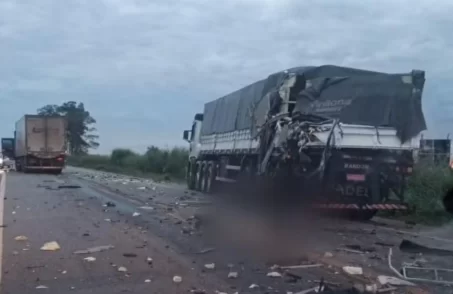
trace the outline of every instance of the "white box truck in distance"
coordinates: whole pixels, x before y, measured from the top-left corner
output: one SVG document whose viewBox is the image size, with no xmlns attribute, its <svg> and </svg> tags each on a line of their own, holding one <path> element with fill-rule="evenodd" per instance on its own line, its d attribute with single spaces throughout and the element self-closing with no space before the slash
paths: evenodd
<svg viewBox="0 0 453 294">
<path fill-rule="evenodd" d="M 65 164 L 66 146 L 66 129 L 67 123 L 65 117 L 59 116 L 26 115 L 16 122 L 14 135 L 15 145 L 15 156 L 16 170 L 25 172 L 32 171 L 45 171 L 60 174 Z"/>
</svg>

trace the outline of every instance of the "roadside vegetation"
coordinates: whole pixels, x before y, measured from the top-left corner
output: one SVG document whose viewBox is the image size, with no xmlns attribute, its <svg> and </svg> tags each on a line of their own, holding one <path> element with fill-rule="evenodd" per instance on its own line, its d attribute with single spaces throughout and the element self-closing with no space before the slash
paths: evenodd
<svg viewBox="0 0 453 294">
<path fill-rule="evenodd" d="M 188 151 L 184 148 L 177 147 L 170 149 L 162 149 L 151 145 L 145 153 L 141 154 L 132 151 L 128 149 L 114 149 L 110 155 L 90 155 L 88 154 L 76 156 L 71 156 L 67 159 L 69 165 L 94 169 L 98 170 L 125 174 L 135 176 L 151 177 L 157 180 L 178 181 L 182 181 L 185 175 L 185 171 L 188 155 Z"/>
<path fill-rule="evenodd" d="M 452 220 L 453 216 L 446 211 L 443 204 L 443 199 L 449 190 L 453 190 L 453 172 L 448 165 L 436 164 L 428 162 L 420 162 L 415 166 L 413 175 L 408 180 L 408 186 L 406 196 L 406 200 L 413 210 L 408 214 L 395 214 L 391 216 L 411 222 L 434 225 L 438 225 Z"/>
</svg>

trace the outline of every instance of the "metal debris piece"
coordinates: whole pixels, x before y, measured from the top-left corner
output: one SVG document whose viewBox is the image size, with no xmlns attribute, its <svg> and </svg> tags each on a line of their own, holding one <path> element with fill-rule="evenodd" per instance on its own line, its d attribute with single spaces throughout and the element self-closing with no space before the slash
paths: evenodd
<svg viewBox="0 0 453 294">
<path fill-rule="evenodd" d="M 131 215 L 134 217 L 140 216 L 141 214 L 137 212 L 135 212 Z"/>
<path fill-rule="evenodd" d="M 411 282 L 395 277 L 389 276 L 381 275 L 377 277 L 378 281 L 381 285 L 403 286 L 415 286 L 415 284 Z"/>
<path fill-rule="evenodd" d="M 229 272 L 228 275 L 228 279 L 236 279 L 238 276 L 238 272 Z"/>
<path fill-rule="evenodd" d="M 62 249 L 56 241 L 52 241 L 44 244 L 40 249 L 43 251 L 56 251 Z"/>
<path fill-rule="evenodd" d="M 150 279 L 147 279 L 143 282 L 148 283 L 152 282 L 151 281 Z"/>
<path fill-rule="evenodd" d="M 92 262 L 96 261 L 96 258 L 94 257 L 87 257 L 83 259 L 88 262 Z"/>
<path fill-rule="evenodd" d="M 174 276 L 173 278 L 173 282 L 176 283 L 181 283 L 182 281 L 182 277 L 178 276 Z"/>
<path fill-rule="evenodd" d="M 345 266 L 342 268 L 345 273 L 352 275 L 363 275 L 363 269 L 360 267 L 349 266 Z"/>
<path fill-rule="evenodd" d="M 99 246 L 88 248 L 89 249 L 75 251 L 74 254 L 90 254 L 98 252 L 100 252 L 112 249 L 115 247 L 112 245 L 102 245 L 104 246 Z"/>
<path fill-rule="evenodd" d="M 302 269 L 307 268 L 320 267 L 323 265 L 321 264 L 308 264 L 306 265 L 302 265 L 286 266 L 282 266 L 279 268 L 284 269 Z"/>
<path fill-rule="evenodd" d="M 266 274 L 268 275 L 266 276 L 275 278 L 279 277 L 282 277 L 282 274 L 278 272 L 274 271 L 275 272 L 270 272 Z"/>
<path fill-rule="evenodd" d="M 79 185 L 60 185 L 59 184 L 58 189 L 77 189 L 82 187 Z"/>
<path fill-rule="evenodd" d="M 312 293 L 317 293 L 317 292 L 319 288 L 318 286 L 316 287 L 311 288 L 301 291 L 293 293 L 296 294 L 308 294 L 314 292 Z"/>
<path fill-rule="evenodd" d="M 203 266 L 207 269 L 208 269 L 212 270 L 215 269 L 215 264 L 213 263 L 209 263 L 211 264 L 206 264 Z"/>
<path fill-rule="evenodd" d="M 144 186 L 136 188 L 139 190 L 144 190 L 148 189 Z"/>
</svg>

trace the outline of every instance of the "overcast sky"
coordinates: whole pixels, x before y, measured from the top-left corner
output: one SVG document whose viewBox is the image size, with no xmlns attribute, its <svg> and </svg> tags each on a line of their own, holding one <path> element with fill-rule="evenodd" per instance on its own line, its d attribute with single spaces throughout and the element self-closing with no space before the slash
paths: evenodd
<svg viewBox="0 0 453 294">
<path fill-rule="evenodd" d="M 36 0 L 0 0 L 0 137 L 12 136 L 15 121 L 26 113 L 35 113 L 36 109 L 46 104 L 57 104 L 69 100 L 82 101 L 97 121 L 101 145 L 97 152 L 104 153 L 116 147 L 128 147 L 143 151 L 148 145 L 171 146 L 184 144 L 181 138 L 182 130 L 189 128 L 194 114 L 202 110 L 204 103 L 265 77 L 271 73 L 295 66 L 331 64 L 390 72 L 407 72 L 413 69 L 427 70 L 427 80 L 424 97 L 424 110 L 431 136 L 443 136 L 453 131 L 453 65 L 453 1 L 343 0 L 231 0 L 227 1 L 207 0 Z"/>
</svg>

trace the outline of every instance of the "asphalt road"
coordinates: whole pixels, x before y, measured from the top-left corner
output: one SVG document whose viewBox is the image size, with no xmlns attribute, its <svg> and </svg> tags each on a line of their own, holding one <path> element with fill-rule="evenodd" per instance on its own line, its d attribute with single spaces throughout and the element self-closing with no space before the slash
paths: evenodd
<svg viewBox="0 0 453 294">
<path fill-rule="evenodd" d="M 224 293 L 295 293 L 316 286 L 322 278 L 339 288 L 350 288 L 354 285 L 373 285 L 380 274 L 392 275 L 387 264 L 388 247 L 393 247 L 396 251 L 402 239 L 419 240 L 449 249 L 453 241 L 448 239 L 451 227 L 433 230 L 421 227 L 408 228 L 404 224 L 375 222 L 361 224 L 323 218 L 291 219 L 282 227 L 250 212 L 212 209 L 212 200 L 206 196 L 185 191 L 183 187 L 173 184 L 161 184 L 146 180 L 82 169 L 69 168 L 61 175 L 6 173 L 6 191 L 0 202 L 0 212 L 4 213 L 0 237 L 2 241 L 1 280 L 1 293 Z M 451 293 L 451 287 L 423 284 L 416 287 L 398 287 L 393 293 Z M 424 256 L 425 265 L 445 268 L 453 264 L 451 257 Z M 419 259 L 420 254 L 396 252 L 394 263 L 398 265 Z M 364 275 L 352 276 L 344 272 L 342 266 L 359 266 L 364 270 Z M 284 271 L 274 266 L 284 266 L 318 264 L 314 267 Z M 60 250 L 46 251 L 41 249 L 46 242 L 58 242 Z M 77 250 L 98 249 L 102 245 L 105 251 L 77 254 Z M 271 272 L 281 272 L 282 276 L 270 277 Z M 175 275 L 182 278 L 181 282 L 174 282 Z M 213 217 L 217 220 L 211 227 Z"/>
</svg>

